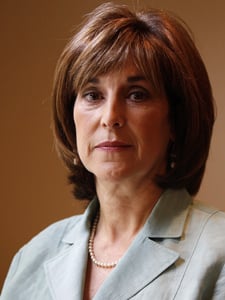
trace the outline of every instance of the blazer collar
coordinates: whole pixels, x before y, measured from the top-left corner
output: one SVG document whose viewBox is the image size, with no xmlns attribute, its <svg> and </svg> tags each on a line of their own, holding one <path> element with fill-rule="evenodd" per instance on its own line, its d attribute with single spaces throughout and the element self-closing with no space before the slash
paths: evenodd
<svg viewBox="0 0 225 300">
<path fill-rule="evenodd" d="M 192 199 L 188 192 L 184 189 L 178 190 L 167 189 L 169 190 L 164 191 L 157 202 L 146 222 L 142 231 L 142 233 L 149 237 L 154 238 L 178 238 L 182 236 L 185 221 L 188 213 L 188 206 L 192 203 Z M 89 232 L 91 224 L 94 218 L 99 207 L 99 203 L 96 196 L 89 205 L 78 223 L 63 237 L 62 241 L 69 244 L 73 244 L 79 241 L 79 238 L 83 236 L 85 233 Z"/>
<path fill-rule="evenodd" d="M 146 237 L 138 235 L 125 255 L 121 259 L 116 267 L 109 275 L 95 296 L 93 300 L 111 299 L 109 300 L 125 299 L 129 299 L 149 284 L 174 263 L 179 258 L 179 254 L 169 249 Z"/>
<path fill-rule="evenodd" d="M 93 300 L 109 299 L 113 300 L 122 299 L 129 299 L 150 283 L 179 259 L 179 253 L 164 246 L 158 243 L 156 239 L 169 238 L 177 238 L 181 237 L 188 212 L 188 207 L 191 202 L 191 198 L 185 190 L 176 191 L 172 190 L 167 190 L 161 196 L 149 217 L 143 228 L 132 243 L 127 252 L 119 262 L 116 268 L 112 271 L 95 296 Z"/>
<path fill-rule="evenodd" d="M 152 238 L 178 238 L 182 235 L 186 218 L 188 213 L 188 208 L 192 201 L 192 199 L 186 190 L 166 190 L 161 196 L 156 204 L 147 221 L 144 227 L 144 233 L 148 236 Z"/>
<path fill-rule="evenodd" d="M 75 218 L 75 223 L 71 222 L 71 229 L 63 236 L 62 241 L 65 247 L 60 253 L 45 263 L 45 271 L 49 287 L 54 300 L 59 300 L 63 299 L 70 300 L 80 300 L 83 292 L 85 282 L 87 261 L 88 257 L 88 243 L 91 224 L 99 205 L 97 199 L 93 199 L 83 215 Z"/>
<path fill-rule="evenodd" d="M 158 201 L 143 228 L 139 233 L 128 250 L 119 262 L 116 268 L 110 274 L 94 297 L 95 300 L 106 299 L 127 299 L 143 288 L 157 277 L 176 261 L 179 257 L 179 253 L 169 249 L 157 242 L 157 238 L 177 238 L 181 236 L 188 211 L 188 206 L 191 202 L 191 198 L 185 190 L 173 191 L 175 190 L 167 190 L 162 195 Z M 98 208 L 98 202 L 95 198 L 86 210 L 84 214 L 64 237 L 62 241 L 67 245 L 66 250 L 46 263 L 45 268 L 49 283 L 54 299 L 80 300 L 82 295 L 85 282 L 86 268 L 88 256 L 88 241 L 91 222 Z"/>
</svg>

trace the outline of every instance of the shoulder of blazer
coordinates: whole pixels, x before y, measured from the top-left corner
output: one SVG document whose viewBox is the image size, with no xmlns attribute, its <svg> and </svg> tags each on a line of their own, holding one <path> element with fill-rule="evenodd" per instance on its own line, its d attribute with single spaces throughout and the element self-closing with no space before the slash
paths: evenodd
<svg viewBox="0 0 225 300">
<path fill-rule="evenodd" d="M 79 240 L 83 236 L 87 229 L 90 223 L 89 219 L 89 215 L 94 212 L 95 208 L 98 204 L 96 200 L 93 200 L 88 206 L 84 213 L 85 214 L 77 215 L 73 216 L 56 222 L 50 225 L 43 230 L 35 236 L 26 244 L 21 248 L 15 256 L 10 267 L 9 274 L 15 274 L 19 269 L 22 273 L 25 269 L 27 273 L 31 269 L 37 272 L 45 262 L 57 255 L 58 255 L 71 246 L 74 242 L 74 240 Z"/>
<path fill-rule="evenodd" d="M 54 223 L 50 225 L 43 230 L 35 236 L 17 252 L 12 261 L 3 287 L 3 291 L 9 292 L 11 290 L 11 286 L 17 286 L 14 282 L 20 282 L 20 287 L 24 282 L 23 278 L 29 277 L 35 273 L 37 274 L 41 273 L 41 270 L 45 262 L 61 252 L 70 245 L 63 243 L 62 239 L 72 228 L 76 228 L 82 218 L 82 215 L 78 215 L 76 216 L 70 217 Z"/>
<path fill-rule="evenodd" d="M 217 209 L 204 203 L 197 200 L 193 201 L 191 208 L 193 212 L 193 214 L 200 214 L 205 215 L 206 219 L 206 223 L 210 223 L 209 224 L 213 223 L 217 224 L 218 222 L 221 225 L 225 226 L 225 212 Z"/>
<path fill-rule="evenodd" d="M 45 261 L 59 253 L 69 246 L 63 242 L 63 237 L 74 228 L 77 226 L 82 218 L 82 215 L 78 215 L 76 216 L 70 217 L 56 222 L 50 225 L 43 230 L 35 236 L 26 244 L 19 250 L 16 256 L 19 257 L 19 262 L 17 263 L 17 267 L 23 265 L 23 268 L 32 263 L 34 266 L 35 262 L 39 264 Z"/>
<path fill-rule="evenodd" d="M 40 244 L 44 247 L 49 248 L 53 247 L 53 246 L 57 248 L 61 246 L 60 245 L 63 239 L 67 234 L 69 232 L 79 224 L 82 219 L 82 215 L 74 215 L 76 216 L 69 217 L 58 221 L 51 224 L 44 229 L 31 239 L 24 247 L 28 248 L 30 247 L 34 247 Z"/>
<path fill-rule="evenodd" d="M 225 213 L 222 211 L 216 209 L 197 201 L 194 201 L 190 209 L 190 215 L 192 219 L 195 219 L 196 227 L 201 227 L 200 232 L 199 240 L 204 242 L 206 248 L 208 247 L 211 249 L 215 248 L 225 259 L 225 247 L 224 249 L 225 241 Z"/>
</svg>

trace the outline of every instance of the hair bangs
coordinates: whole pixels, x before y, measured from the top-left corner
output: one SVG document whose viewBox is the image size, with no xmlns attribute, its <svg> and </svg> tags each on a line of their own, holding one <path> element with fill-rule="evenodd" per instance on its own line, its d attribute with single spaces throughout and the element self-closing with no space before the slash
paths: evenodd
<svg viewBox="0 0 225 300">
<path fill-rule="evenodd" d="M 137 68 L 151 83 L 155 94 L 160 94 L 164 93 L 164 88 L 162 84 L 162 75 L 159 66 L 159 60 L 160 60 L 158 52 L 159 45 L 154 45 L 157 43 L 156 39 L 152 36 L 149 43 L 146 38 L 146 32 L 144 32 L 142 28 L 127 27 L 118 32 L 114 32 L 94 37 L 89 43 L 87 47 L 83 46 L 80 54 L 73 67 L 72 74 L 74 74 L 74 89 L 76 94 L 81 89 L 89 82 L 91 78 L 97 77 L 101 75 L 110 73 L 114 71 L 120 71 L 129 63 L 133 63 Z"/>
<path fill-rule="evenodd" d="M 161 72 L 162 56 L 161 46 L 157 42 L 153 36 L 147 40 L 146 37 L 138 36 L 139 41 L 135 40 L 131 48 L 130 57 L 137 68 L 145 77 L 150 83 L 152 87 L 153 91 L 152 91 L 155 95 L 159 96 L 165 94 L 165 89 L 163 83 L 164 82 L 163 77 L 163 72 Z"/>
</svg>

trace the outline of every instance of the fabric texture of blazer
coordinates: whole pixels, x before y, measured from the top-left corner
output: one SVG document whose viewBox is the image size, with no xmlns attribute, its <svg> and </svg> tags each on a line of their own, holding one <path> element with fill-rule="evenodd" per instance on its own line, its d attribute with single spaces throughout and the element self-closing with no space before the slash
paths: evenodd
<svg viewBox="0 0 225 300">
<path fill-rule="evenodd" d="M 220 300 L 225 299 L 225 213 L 207 207 L 193 200 L 185 190 L 167 190 L 161 196 L 143 227 L 136 237 L 127 251 L 102 285 L 93 299 L 98 300 L 125 300 L 129 299 L 140 300 L 169 300 L 173 299 L 180 300 L 206 300 L 213 299 Z M 83 293 L 88 255 L 88 242 L 91 224 L 99 205 L 96 198 L 90 204 L 83 215 L 75 216 L 58 222 L 50 226 L 35 237 L 18 252 L 14 258 L 4 284 L 0 300 L 83 300 Z"/>
</svg>

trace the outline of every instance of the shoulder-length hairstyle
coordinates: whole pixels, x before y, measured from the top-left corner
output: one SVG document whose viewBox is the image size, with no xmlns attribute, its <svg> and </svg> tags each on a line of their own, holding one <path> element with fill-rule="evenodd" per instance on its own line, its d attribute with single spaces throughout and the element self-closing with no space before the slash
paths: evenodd
<svg viewBox="0 0 225 300">
<path fill-rule="evenodd" d="M 153 88 L 158 95 L 166 95 L 170 109 L 170 119 L 174 134 L 173 153 L 176 158 L 175 167 L 171 168 L 169 164 L 165 175 L 156 177 L 155 181 L 162 189 L 171 188 L 175 189 L 186 188 L 191 195 L 196 194 L 199 189 L 204 172 L 209 150 L 214 120 L 214 107 L 211 87 L 206 69 L 189 31 L 183 21 L 179 19 L 170 13 L 156 9 L 134 12 L 124 5 L 118 5 L 111 3 L 101 5 L 88 15 L 79 30 L 72 38 L 61 55 L 56 69 L 53 90 L 53 129 L 57 151 L 69 170 L 69 180 L 74 186 L 73 195 L 79 199 L 91 199 L 96 195 L 94 175 L 87 170 L 78 157 L 76 142 L 76 130 L 73 118 L 73 109 L 78 91 L 92 78 L 123 67 L 130 57 L 134 63 L 152 84 Z M 170 159 L 170 150 L 168 150 L 168 162 Z"/>
</svg>

